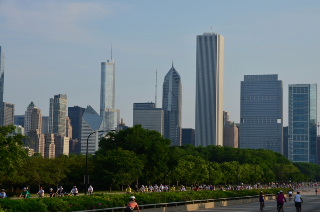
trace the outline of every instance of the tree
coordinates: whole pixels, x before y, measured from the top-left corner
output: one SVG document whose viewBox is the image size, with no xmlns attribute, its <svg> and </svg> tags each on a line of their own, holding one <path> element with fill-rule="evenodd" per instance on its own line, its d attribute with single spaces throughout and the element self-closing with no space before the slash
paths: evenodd
<svg viewBox="0 0 320 212">
<path fill-rule="evenodd" d="M 209 173 L 208 164 L 205 160 L 198 156 L 188 155 L 187 155 L 179 159 L 179 160 L 178 164 L 175 170 L 176 176 L 177 176 L 179 181 L 189 185 L 191 184 L 200 183 L 208 181 Z"/>
<path fill-rule="evenodd" d="M 117 148 L 119 149 L 111 150 L 107 151 L 106 154 L 100 154 L 96 156 L 95 160 L 96 174 L 95 172 L 96 177 L 99 176 L 100 180 L 105 184 L 110 186 L 110 190 L 112 186 L 113 187 L 119 188 L 124 185 L 130 185 L 138 178 L 144 173 L 142 172 L 144 163 L 134 152 L 128 150 L 124 150 L 121 148 Z"/>
<path fill-rule="evenodd" d="M 5 176 L 6 180 L 8 181 L 12 181 L 13 179 L 17 177 L 18 170 L 20 169 L 23 163 L 27 157 L 27 152 L 23 147 L 23 139 L 26 137 L 20 134 L 15 135 L 11 135 L 13 134 L 15 130 L 15 126 L 13 125 L 9 125 L 11 126 L 6 126 L 0 127 L 0 159 L 1 163 L 0 170 L 0 176 Z"/>
</svg>

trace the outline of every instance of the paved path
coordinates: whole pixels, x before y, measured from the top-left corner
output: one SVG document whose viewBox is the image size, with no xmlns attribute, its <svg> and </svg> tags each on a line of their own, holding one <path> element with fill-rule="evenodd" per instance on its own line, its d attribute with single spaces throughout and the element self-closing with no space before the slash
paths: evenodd
<svg viewBox="0 0 320 212">
<path fill-rule="evenodd" d="M 320 194 L 316 195 L 315 194 L 314 189 L 311 190 L 301 192 L 302 197 L 304 202 L 302 204 L 302 211 L 305 212 L 320 212 Z M 256 203 L 252 203 L 237 205 L 225 206 L 217 207 L 213 209 L 197 210 L 199 212 L 212 212 L 216 211 L 227 212 L 236 212 L 255 211 L 257 212 L 261 210 L 259 210 L 259 206 L 258 197 Z M 266 212 L 276 212 L 276 204 L 275 200 L 269 200 L 265 202 L 265 207 L 263 211 Z M 287 197 L 287 201 L 284 205 L 284 211 L 287 212 L 294 212 L 296 211 L 293 200 L 289 201 Z M 296 193 L 295 191 L 294 194 Z"/>
</svg>

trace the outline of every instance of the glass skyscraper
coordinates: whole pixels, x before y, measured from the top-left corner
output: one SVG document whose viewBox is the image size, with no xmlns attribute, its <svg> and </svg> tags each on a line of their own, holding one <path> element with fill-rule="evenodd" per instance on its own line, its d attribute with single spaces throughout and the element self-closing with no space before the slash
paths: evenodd
<svg viewBox="0 0 320 212">
<path fill-rule="evenodd" d="M 181 146 L 181 136 L 182 130 L 181 126 L 182 94 L 182 88 L 180 76 L 179 74 L 172 65 L 172 67 L 166 75 L 164 79 L 163 88 L 162 108 L 164 113 L 164 137 L 165 137 L 171 140 L 171 146 Z"/>
<path fill-rule="evenodd" d="M 66 130 L 67 128 L 66 123 L 67 125 L 68 109 L 68 105 L 67 96 L 64 94 L 57 94 L 59 95 L 54 95 L 54 98 L 50 98 L 49 118 L 49 133 L 56 134 L 64 136 L 68 135 L 67 134 Z"/>
<path fill-rule="evenodd" d="M 4 124 L 4 106 L 3 102 L 4 88 L 4 54 L 2 50 L 2 48 L 0 45 L 0 126 L 3 126 Z"/>
<path fill-rule="evenodd" d="M 196 146 L 220 145 L 223 146 L 223 98 L 224 92 L 223 88 L 224 78 L 224 39 L 221 35 L 214 33 L 205 33 L 202 35 L 198 35 L 197 38 L 196 63 L 196 100 L 195 123 L 195 142 Z"/>
<path fill-rule="evenodd" d="M 278 80 L 278 75 L 274 74 L 274 75 L 244 75 L 244 81 L 241 81 L 241 92 L 240 115 L 240 148 L 261 149 L 268 149 L 279 153 L 283 152 L 283 102 L 283 84 L 281 80 Z"/>
<path fill-rule="evenodd" d="M 118 125 L 120 122 L 120 112 L 119 110 L 115 108 L 115 61 L 111 59 L 106 62 L 102 62 L 101 65 L 101 76 L 100 99 L 100 116 L 102 117 L 103 121 L 103 130 L 107 131 L 116 130 L 117 130 Z"/>
<path fill-rule="evenodd" d="M 288 115 L 288 157 L 291 161 L 296 162 L 306 162 L 317 163 L 317 84 L 293 84 L 289 85 L 288 108 L 289 108 Z"/>
</svg>

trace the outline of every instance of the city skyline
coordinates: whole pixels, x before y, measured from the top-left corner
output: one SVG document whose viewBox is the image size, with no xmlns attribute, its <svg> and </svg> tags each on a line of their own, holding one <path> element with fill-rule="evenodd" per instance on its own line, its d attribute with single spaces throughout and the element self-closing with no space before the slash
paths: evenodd
<svg viewBox="0 0 320 212">
<path fill-rule="evenodd" d="M 113 56 L 117 62 L 117 91 L 116 108 L 121 109 L 121 116 L 127 125 L 132 126 L 132 103 L 137 102 L 151 102 L 154 98 L 155 73 L 157 69 L 159 79 L 163 79 L 167 71 L 168 64 L 174 61 L 177 70 L 182 70 L 180 74 L 184 85 L 182 93 L 183 99 L 182 128 L 195 128 L 195 69 L 196 35 L 211 31 L 221 34 L 225 37 L 225 81 L 224 110 L 230 112 L 230 120 L 240 122 L 240 82 L 245 74 L 278 74 L 284 85 L 284 125 L 287 125 L 287 102 L 288 84 L 305 83 L 316 83 L 320 77 L 318 56 L 320 52 L 319 24 L 320 20 L 320 2 L 311 0 L 306 2 L 292 0 L 260 2 L 254 1 L 204 1 L 200 4 L 196 1 L 185 2 L 181 1 L 150 2 L 140 1 L 133 3 L 125 1 L 51 1 L 41 2 L 33 0 L 27 2 L 2 0 L 0 4 L 0 45 L 6 54 L 5 71 L 4 102 L 15 104 L 15 115 L 22 115 L 31 100 L 40 108 L 46 117 L 49 113 L 48 99 L 59 92 L 68 95 L 68 105 L 84 107 L 90 105 L 97 111 L 99 110 L 100 62 L 110 57 L 110 47 L 113 46 Z M 173 12 L 181 6 L 184 8 L 177 13 Z M 157 105 L 161 105 L 160 98 Z M 166 11 L 165 17 L 162 11 Z"/>
</svg>

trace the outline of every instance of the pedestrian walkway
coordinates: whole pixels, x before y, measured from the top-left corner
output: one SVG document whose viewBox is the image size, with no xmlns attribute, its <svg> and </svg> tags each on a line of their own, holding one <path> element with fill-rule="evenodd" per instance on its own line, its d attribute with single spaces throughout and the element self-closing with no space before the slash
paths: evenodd
<svg viewBox="0 0 320 212">
<path fill-rule="evenodd" d="M 302 205 L 302 211 L 307 212 L 320 212 L 320 195 L 315 195 L 314 190 L 315 189 L 308 189 L 300 192 L 304 201 Z M 253 203 L 243 204 L 240 205 L 222 206 L 211 209 L 197 210 L 197 212 L 212 212 L 216 211 L 227 212 L 235 212 L 256 211 L 260 211 L 259 208 L 259 202 L 257 197 L 257 202 Z M 263 211 L 266 212 L 273 212 L 277 211 L 276 208 L 276 201 L 274 200 L 267 200 L 265 203 L 265 207 Z M 289 201 L 286 194 L 287 201 L 284 205 L 284 211 L 287 212 L 294 212 L 296 211 L 293 200 Z M 296 192 L 293 193 L 296 194 Z"/>
</svg>

